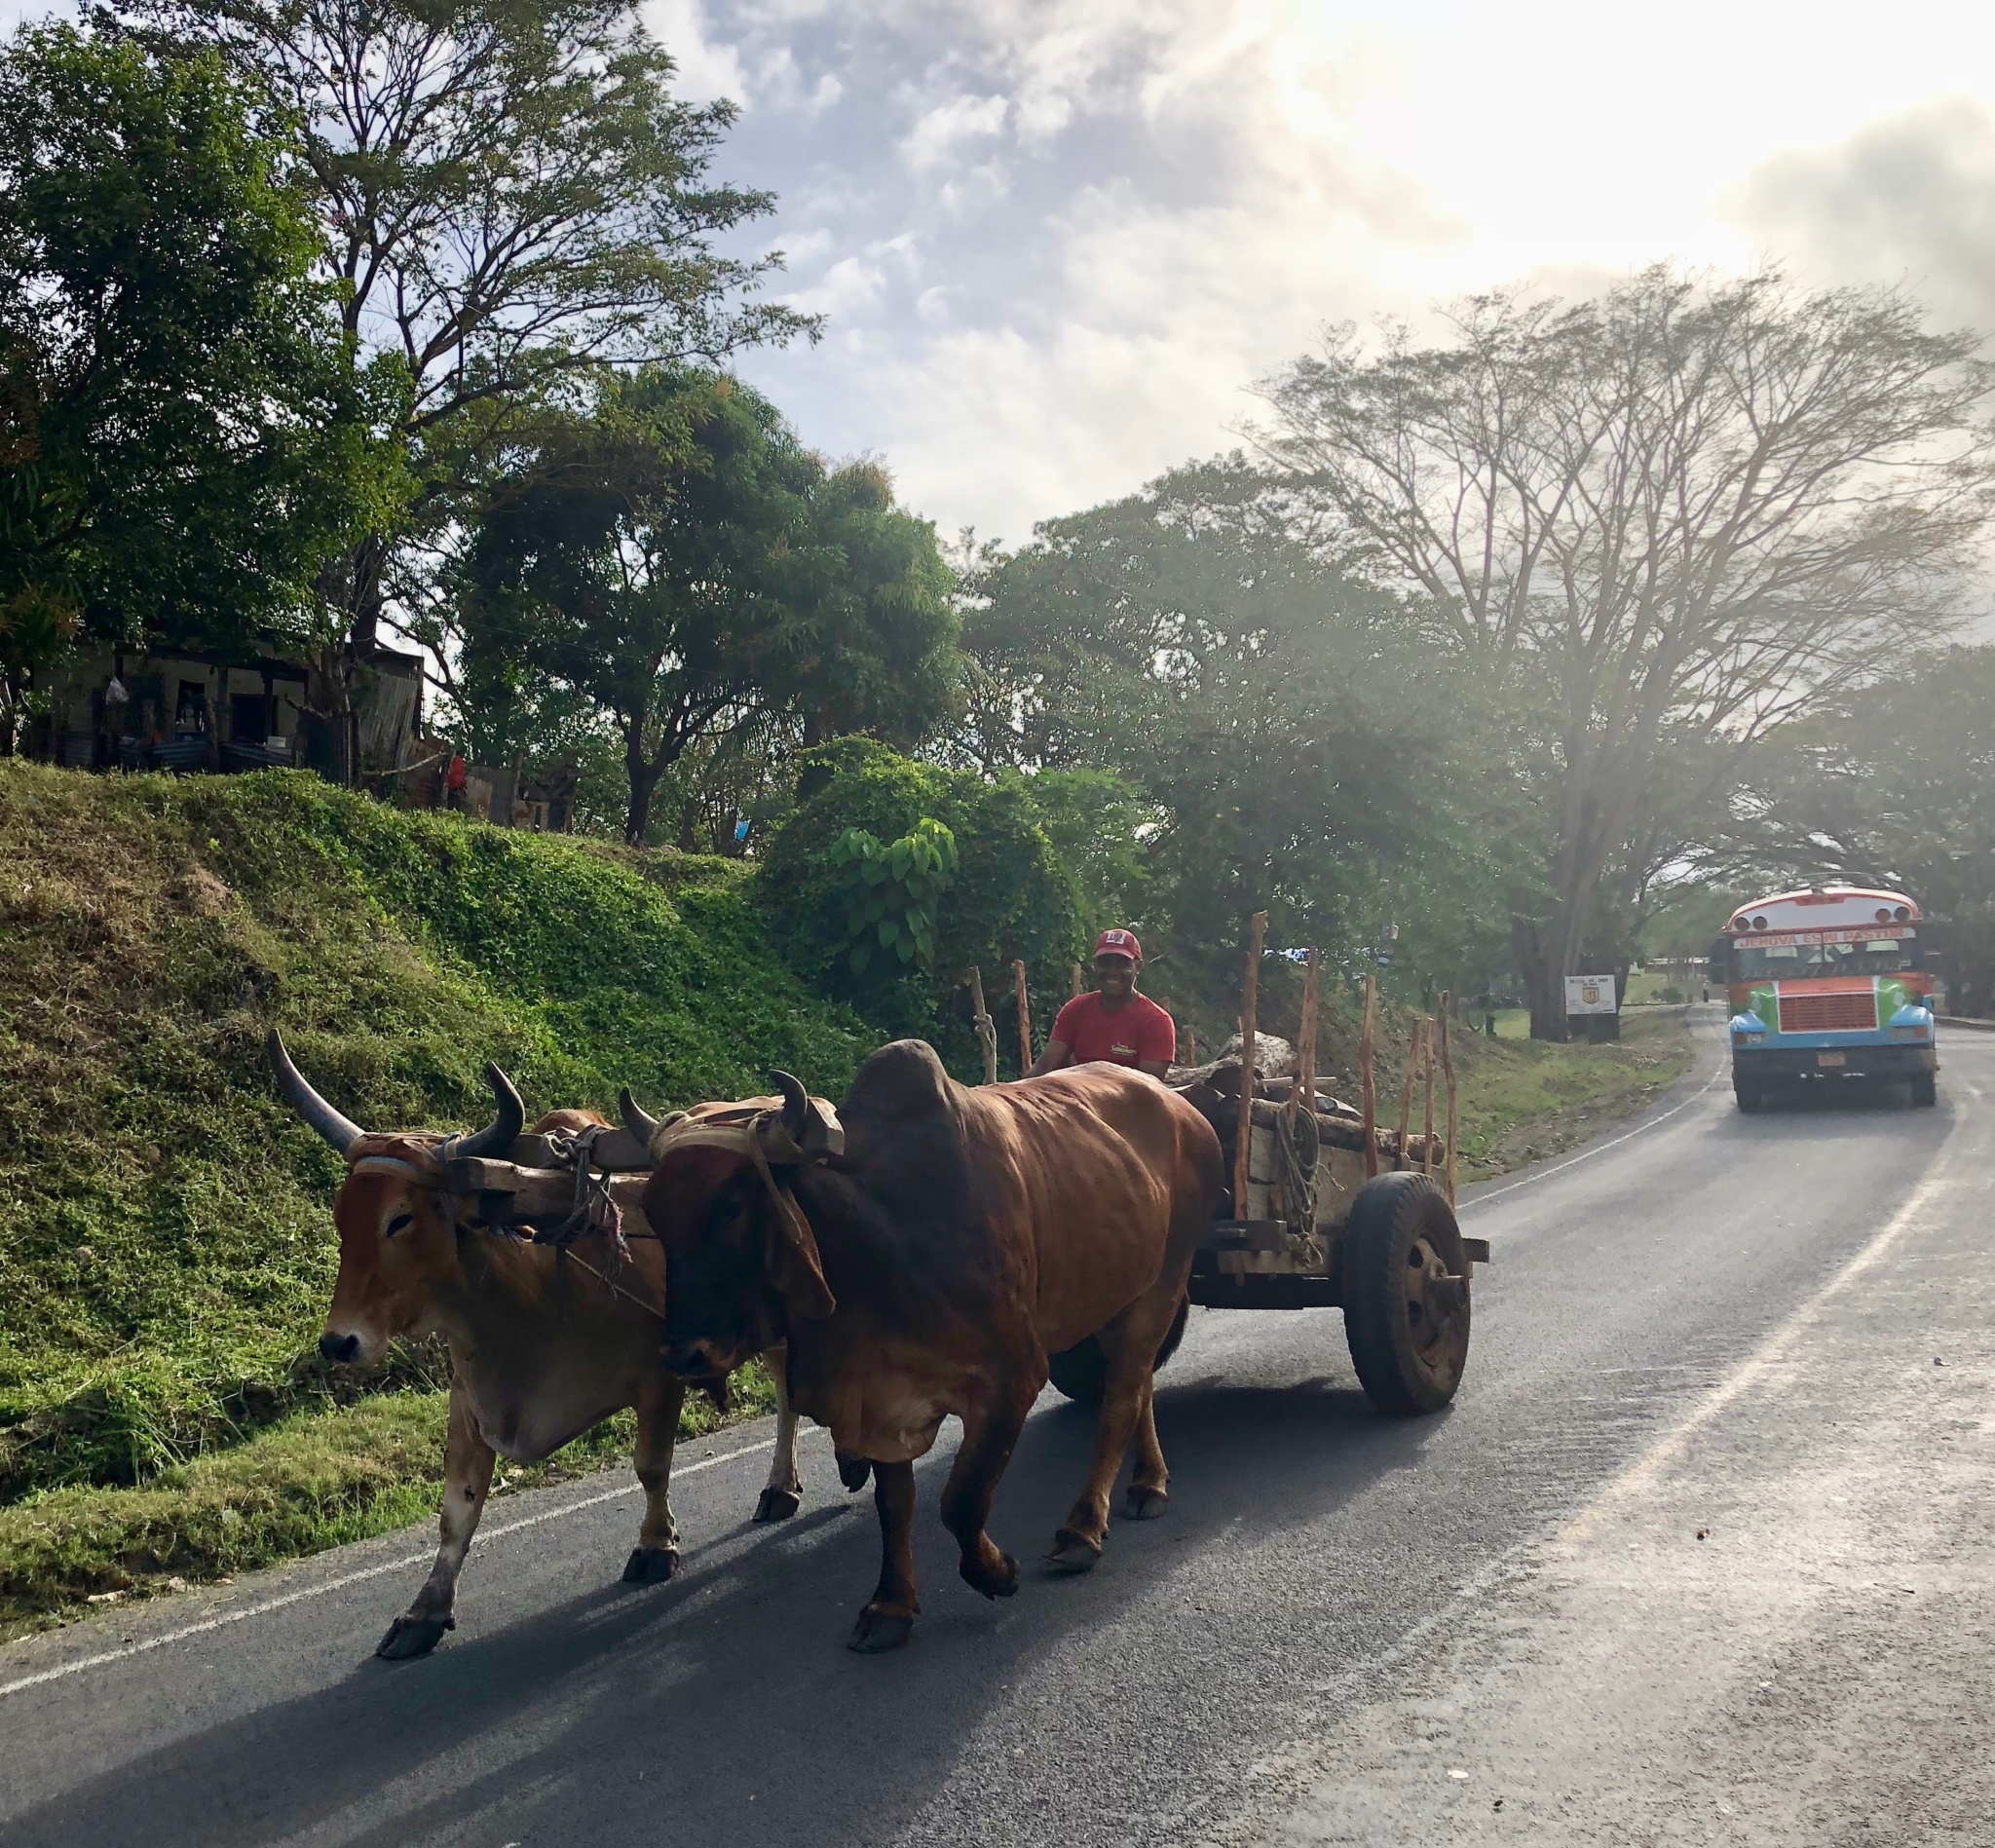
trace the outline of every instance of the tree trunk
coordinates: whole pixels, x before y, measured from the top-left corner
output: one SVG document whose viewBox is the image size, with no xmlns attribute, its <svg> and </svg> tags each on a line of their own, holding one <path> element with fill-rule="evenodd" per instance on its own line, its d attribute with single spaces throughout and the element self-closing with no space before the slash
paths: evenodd
<svg viewBox="0 0 1995 1848">
<path fill-rule="evenodd" d="M 662 770 L 651 763 L 639 745 L 626 750 L 626 767 L 629 783 L 629 798 L 624 834 L 626 845 L 633 847 L 641 846 L 648 828 L 653 799 Z"/>
</svg>

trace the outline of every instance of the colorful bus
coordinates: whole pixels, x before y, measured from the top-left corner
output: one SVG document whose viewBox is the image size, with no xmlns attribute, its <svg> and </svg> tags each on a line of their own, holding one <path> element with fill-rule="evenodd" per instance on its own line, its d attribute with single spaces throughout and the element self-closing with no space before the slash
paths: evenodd
<svg viewBox="0 0 1995 1848">
<path fill-rule="evenodd" d="M 1774 895 L 1738 909 L 1713 952 L 1711 979 L 1728 991 L 1734 1089 L 1741 1112 L 1757 1113 L 1784 1090 L 1826 1082 L 1904 1083 L 1915 1106 L 1933 1107 L 1939 1067 L 1930 979 L 1921 947 L 1919 906 L 1903 893 L 1837 886 Z"/>
</svg>

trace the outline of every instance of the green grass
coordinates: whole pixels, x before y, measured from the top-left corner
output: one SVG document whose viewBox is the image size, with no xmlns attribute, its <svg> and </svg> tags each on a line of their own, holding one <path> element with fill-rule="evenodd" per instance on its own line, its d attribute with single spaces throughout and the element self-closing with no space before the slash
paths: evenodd
<svg viewBox="0 0 1995 1848">
<path fill-rule="evenodd" d="M 42 1627 L 65 1614 L 147 1599 L 434 1519 L 440 1502 L 447 1402 L 443 1392 L 417 1389 L 377 1394 L 346 1407 L 297 1412 L 240 1445 L 167 1468 L 138 1488 L 71 1487 L 43 1490 L 0 1511 L 0 1641 Z M 501 1463 L 492 1499 L 612 1466 L 629 1466 L 635 1417 L 621 1413 L 537 1466 Z M 757 1362 L 734 1378 L 735 1417 L 772 1410 L 773 1394 Z M 704 1398 L 689 1400 L 681 1424 L 681 1439 L 698 1436 L 724 1421 Z"/>
<path fill-rule="evenodd" d="M 0 1515 L 53 1523 L 51 1494 L 142 1490 L 173 1495 L 174 1471 L 206 1469 L 261 1431 L 360 1397 L 363 1388 L 322 1367 L 313 1349 L 337 1264 L 327 1207 L 341 1168 L 276 1098 L 263 1050 L 268 1027 L 281 1024 L 302 1067 L 348 1114 L 370 1126 L 466 1126 L 490 1114 L 482 1062 L 507 1065 L 535 1111 L 565 1104 L 610 1108 L 626 1080 L 655 1107 L 753 1091 L 772 1062 L 836 1093 L 874 1038 L 854 1014 L 812 998 L 771 955 L 737 867 L 400 812 L 294 773 L 237 778 L 104 778 L 0 761 Z M 362 1445 L 353 1489 L 333 1494 L 325 1531 L 346 1534 L 374 1498 Z M 411 1356 L 365 1390 L 433 1384 L 434 1357 Z M 6 1527 L 0 1568 L 16 1579 L 10 1550 L 29 1528 Z"/>
</svg>

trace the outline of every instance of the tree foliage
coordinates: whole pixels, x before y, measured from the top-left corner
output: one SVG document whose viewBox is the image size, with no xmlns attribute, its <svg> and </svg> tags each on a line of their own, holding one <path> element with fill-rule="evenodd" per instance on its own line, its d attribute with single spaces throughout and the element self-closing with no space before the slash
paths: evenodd
<svg viewBox="0 0 1995 1848">
<path fill-rule="evenodd" d="M 952 684 L 954 622 L 931 527 L 895 509 L 884 476 L 869 465 L 835 472 L 800 445 L 769 402 L 723 374 L 653 368 L 607 384 L 593 412 L 545 432 L 489 483 L 462 586 L 468 696 L 472 704 L 502 703 L 508 687 L 539 681 L 574 690 L 612 721 L 622 740 L 629 792 L 625 838 L 643 840 L 659 781 L 701 743 L 717 746 L 785 717 L 801 729 L 833 713 L 837 726 L 912 738 L 935 719 Z"/>
<path fill-rule="evenodd" d="M 1482 888 L 1475 825 L 1485 796 L 1460 776 L 1464 741 L 1456 696 L 1412 612 L 1295 536 L 1265 478 L 1237 459 L 1178 471 L 1129 499 L 1040 527 L 1031 547 L 986 563 L 964 639 L 982 673 L 962 747 L 984 761 L 1109 772 L 1139 792 L 1150 814 L 1136 827 L 1142 877 L 1116 880 L 1156 969 L 1178 994 L 1200 973 L 1230 983 L 1242 919 L 1267 909 L 1274 942 L 1317 944 L 1352 962 L 1444 886 L 1460 898 Z M 1452 978 L 1462 954 L 1457 938 L 1442 958 L 1441 976 Z M 1460 902 L 1449 926 L 1474 930 Z"/>
<path fill-rule="evenodd" d="M 411 531 L 433 542 L 451 515 L 453 496 L 483 462 L 603 367 L 716 358 L 740 347 L 814 331 L 813 321 L 759 295 L 779 256 L 738 257 L 720 248 L 727 236 L 772 209 L 772 196 L 716 179 L 711 165 L 737 111 L 729 101 L 693 104 L 672 95 L 673 60 L 648 33 L 636 0 L 135 0 L 118 11 L 177 40 L 213 44 L 294 130 L 303 180 L 318 215 L 323 270 L 341 285 L 347 328 L 369 353 L 395 356 L 410 383 L 401 429 L 422 477 Z M 408 535 L 383 527 L 355 552 L 344 588 L 358 631 L 369 634 L 390 590 L 420 599 L 422 551 L 396 547 Z"/>
<path fill-rule="evenodd" d="M 285 182 L 282 141 L 252 125 L 254 99 L 214 54 L 153 54 L 134 43 L 51 25 L 22 28 L 0 57 L 0 585 L 12 661 L 29 667 L 70 629 L 114 642 L 165 635 L 182 643 L 239 649 L 257 631 L 308 627 L 322 569 L 394 494 L 394 464 L 373 439 L 373 404 L 356 376 L 334 288 L 312 275 L 317 244 L 310 213 Z"/>
<path fill-rule="evenodd" d="M 777 941 L 792 965 L 887 1030 L 945 1035 L 959 1009 L 952 993 L 968 967 L 979 966 L 994 995 L 1015 958 L 1027 962 L 1035 1006 L 1044 1022 L 1068 993 L 1068 971 L 1083 952 L 1080 894 L 1072 871 L 1061 862 L 1037 812 L 1032 779 L 1009 771 L 993 776 L 913 761 L 873 740 L 851 736 L 809 751 L 802 758 L 798 807 L 770 844 L 759 882 Z M 835 844 L 856 829 L 878 841 L 900 843 L 928 820 L 947 830 L 959 859 L 953 882 L 935 898 L 933 977 L 909 972 L 897 957 L 875 957 L 855 971 L 849 961 L 847 866 L 834 858 Z"/>
<path fill-rule="evenodd" d="M 1995 647 L 1958 647 L 1907 661 L 1888 676 L 1846 692 L 1814 715 L 1772 733 L 1747 763 L 1731 794 L 1733 825 L 1716 858 L 1738 886 L 1763 891 L 1778 885 L 1841 880 L 1908 891 L 1937 928 L 1952 1012 L 1995 1015 Z"/>
<path fill-rule="evenodd" d="M 1988 518 L 1995 459 L 1978 408 L 1992 376 L 1972 334 L 1931 334 L 1905 295 L 1870 289 L 1799 294 L 1774 273 L 1709 286 L 1655 268 L 1591 301 L 1567 306 L 1506 293 L 1471 299 L 1454 312 L 1450 344 L 1420 348 L 1401 329 L 1370 355 L 1346 332 L 1265 387 L 1274 419 L 1261 437 L 1299 504 L 1341 532 L 1372 578 L 1425 601 L 1434 636 L 1516 702 L 1524 721 L 1511 770 L 1550 823 L 1548 859 L 1531 873 L 1544 901 L 1517 912 L 1516 946 L 1533 1004 L 1533 1032 L 1562 1037 L 1562 977 L 1574 969 L 1599 882 L 1638 825 L 1665 731 L 1675 726 L 1745 740 L 1863 674 L 1882 650 L 1928 638 L 1946 622 L 1971 545 Z"/>
</svg>

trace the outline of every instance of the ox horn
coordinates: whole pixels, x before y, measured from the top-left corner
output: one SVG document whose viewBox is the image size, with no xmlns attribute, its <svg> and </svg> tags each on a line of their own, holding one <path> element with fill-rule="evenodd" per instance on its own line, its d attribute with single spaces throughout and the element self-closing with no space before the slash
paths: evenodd
<svg viewBox="0 0 1995 1848">
<path fill-rule="evenodd" d="M 638 1104 L 629 1088 L 625 1086 L 620 1089 L 619 1098 L 620 1114 L 626 1130 L 647 1150 L 661 1125 L 660 1120 L 649 1114 Z"/>
<path fill-rule="evenodd" d="M 487 1128 L 454 1143 L 449 1151 L 455 1157 L 507 1157 L 523 1128 L 526 1116 L 522 1100 L 507 1075 L 495 1064 L 487 1064 L 484 1074 L 498 1105 L 498 1115 Z"/>
<path fill-rule="evenodd" d="M 787 1072 L 772 1069 L 766 1075 L 783 1098 L 782 1127 L 793 1143 L 803 1147 L 809 1120 L 809 1101 L 805 1087 L 799 1079 Z"/>
<path fill-rule="evenodd" d="M 364 1132 L 323 1099 L 302 1075 L 288 1054 L 280 1034 L 274 1027 L 269 1037 L 268 1049 L 281 1093 L 301 1117 L 333 1148 L 344 1155 Z"/>
</svg>

